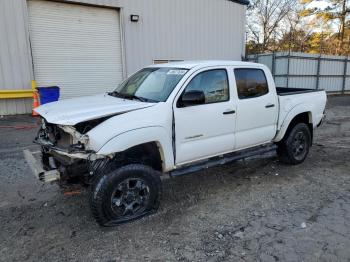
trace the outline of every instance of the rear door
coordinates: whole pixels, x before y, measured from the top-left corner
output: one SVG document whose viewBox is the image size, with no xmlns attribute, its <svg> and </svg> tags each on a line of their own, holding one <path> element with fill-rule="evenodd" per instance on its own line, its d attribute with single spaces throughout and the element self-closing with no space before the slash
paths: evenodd
<svg viewBox="0 0 350 262">
<path fill-rule="evenodd" d="M 278 102 L 275 87 L 268 84 L 273 79 L 267 79 L 268 74 L 262 69 L 258 68 L 252 68 L 238 67 L 233 69 L 235 78 L 238 98 L 237 101 L 237 114 L 235 135 L 236 141 L 236 149 L 241 149 L 269 142 L 273 139 L 276 133 L 278 114 Z"/>
<path fill-rule="evenodd" d="M 236 106 L 232 98 L 233 94 L 230 83 L 232 83 L 232 72 L 229 77 L 228 68 L 224 67 L 205 69 L 198 71 L 187 80 L 185 87 L 174 101 L 175 132 L 176 146 L 176 164 L 182 164 L 228 152 L 233 151 L 234 147 L 235 114 Z M 203 104 L 187 106 L 180 106 L 178 102 L 183 94 L 190 91 L 200 91 L 204 92 L 205 100 Z"/>
</svg>

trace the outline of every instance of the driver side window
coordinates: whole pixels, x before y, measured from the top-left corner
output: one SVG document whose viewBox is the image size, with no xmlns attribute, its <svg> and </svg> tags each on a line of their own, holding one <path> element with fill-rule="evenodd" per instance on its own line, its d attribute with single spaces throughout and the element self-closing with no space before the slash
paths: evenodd
<svg viewBox="0 0 350 262">
<path fill-rule="evenodd" d="M 202 72 L 196 75 L 190 82 L 187 86 L 183 94 L 183 95 L 187 93 L 194 92 L 203 92 L 205 100 L 203 104 L 207 104 L 228 101 L 229 99 L 229 88 L 227 72 L 225 69 L 213 69 L 215 70 L 210 70 Z"/>
</svg>

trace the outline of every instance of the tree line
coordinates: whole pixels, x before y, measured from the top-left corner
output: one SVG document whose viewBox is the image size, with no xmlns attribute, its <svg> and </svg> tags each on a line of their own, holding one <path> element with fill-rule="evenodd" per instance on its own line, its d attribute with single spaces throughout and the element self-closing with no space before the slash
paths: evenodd
<svg viewBox="0 0 350 262">
<path fill-rule="evenodd" d="M 253 54 L 271 52 L 287 51 L 296 52 L 315 53 L 335 55 L 350 55 L 350 9 L 348 0 L 251 0 L 247 12 L 247 35 L 246 50 L 247 54 Z"/>
</svg>

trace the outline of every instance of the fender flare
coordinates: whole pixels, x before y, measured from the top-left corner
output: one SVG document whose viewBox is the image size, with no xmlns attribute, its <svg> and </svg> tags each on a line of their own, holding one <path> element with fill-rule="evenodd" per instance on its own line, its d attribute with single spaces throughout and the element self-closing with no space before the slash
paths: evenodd
<svg viewBox="0 0 350 262">
<path fill-rule="evenodd" d="M 276 135 L 274 139 L 274 142 L 278 142 L 282 140 L 287 131 L 289 126 L 294 118 L 298 115 L 304 113 L 308 113 L 309 119 L 309 123 L 314 125 L 313 121 L 313 117 L 312 108 L 310 108 L 310 105 L 303 104 L 299 104 L 290 110 L 284 119 L 279 130 Z"/>
<path fill-rule="evenodd" d="M 172 144 L 172 138 L 168 134 L 167 130 L 160 126 L 155 126 L 151 127 L 145 127 L 132 130 L 122 133 L 116 136 L 111 139 L 100 148 L 97 154 L 106 155 L 114 154 L 120 152 L 124 151 L 135 146 L 147 143 L 154 142 L 156 143 L 159 149 L 160 155 L 163 162 L 163 171 L 171 170 L 174 165 L 173 151 Z"/>
</svg>

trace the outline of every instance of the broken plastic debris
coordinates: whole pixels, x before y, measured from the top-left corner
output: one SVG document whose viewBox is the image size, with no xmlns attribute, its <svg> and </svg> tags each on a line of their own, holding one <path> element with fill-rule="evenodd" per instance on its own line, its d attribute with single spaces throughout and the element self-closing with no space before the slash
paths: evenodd
<svg viewBox="0 0 350 262">
<path fill-rule="evenodd" d="M 301 224 L 301 228 L 305 229 L 306 227 L 306 223 L 304 222 L 302 223 Z"/>
</svg>

